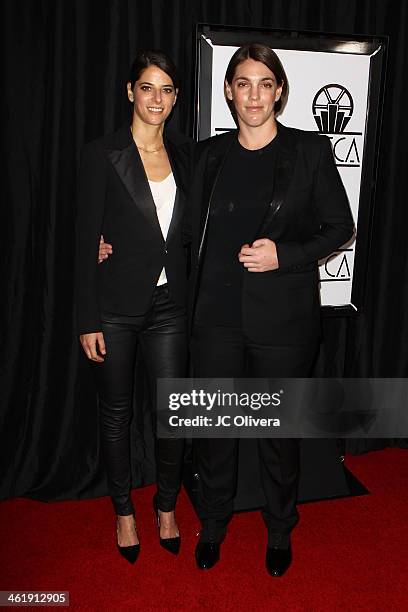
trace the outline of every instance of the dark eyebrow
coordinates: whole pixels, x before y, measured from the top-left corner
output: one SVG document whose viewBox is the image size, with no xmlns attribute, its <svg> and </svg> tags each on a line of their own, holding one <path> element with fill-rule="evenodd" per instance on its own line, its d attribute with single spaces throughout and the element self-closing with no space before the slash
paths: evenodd
<svg viewBox="0 0 408 612">
<path fill-rule="evenodd" d="M 141 82 L 140 85 L 145 85 L 154 86 L 154 84 L 149 82 Z M 165 84 L 161 86 L 164 87 L 169 87 L 173 88 L 174 87 L 173 84 Z"/>
<path fill-rule="evenodd" d="M 243 76 L 240 76 L 236 77 L 236 80 L 240 79 L 243 80 L 251 80 L 247 77 Z M 265 77 L 261 79 L 261 81 L 272 80 L 273 80 L 273 77 Z"/>
</svg>

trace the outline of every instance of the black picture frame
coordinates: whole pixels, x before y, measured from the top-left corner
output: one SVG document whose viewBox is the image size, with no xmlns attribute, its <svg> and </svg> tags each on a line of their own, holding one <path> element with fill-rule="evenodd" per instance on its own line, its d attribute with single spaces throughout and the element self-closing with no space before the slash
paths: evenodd
<svg viewBox="0 0 408 612">
<path fill-rule="evenodd" d="M 364 312 L 365 303 L 369 253 L 371 246 L 371 236 L 374 211 L 384 92 L 385 88 L 388 36 L 345 34 L 301 30 L 245 27 L 241 26 L 200 23 L 196 26 L 195 47 L 195 108 L 192 131 L 196 140 L 201 140 L 211 136 L 212 49 L 207 41 L 211 40 L 212 44 L 236 47 L 254 41 L 265 43 L 276 49 L 283 49 L 341 53 L 370 56 L 368 103 L 365 127 L 363 155 L 361 165 L 361 182 L 359 198 L 357 232 L 350 304 L 321 307 L 323 316 L 353 316 Z"/>
</svg>

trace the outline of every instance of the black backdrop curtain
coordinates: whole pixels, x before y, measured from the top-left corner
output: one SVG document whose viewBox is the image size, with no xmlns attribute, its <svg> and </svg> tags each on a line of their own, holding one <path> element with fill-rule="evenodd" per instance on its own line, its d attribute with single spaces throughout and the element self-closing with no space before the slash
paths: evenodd
<svg viewBox="0 0 408 612">
<path fill-rule="evenodd" d="M 196 22 L 203 22 L 350 33 L 389 34 L 390 40 L 388 71 L 375 213 L 369 269 L 366 312 L 357 318 L 325 320 L 324 341 L 317 372 L 326 376 L 403 376 L 407 373 L 408 351 L 407 278 L 408 176 L 405 150 L 408 137 L 405 102 L 408 96 L 408 13 L 405 0 L 391 2 L 367 0 L 200 0 L 48 0 L 27 1 L 3 0 L 1 7 L 2 46 L 2 135 L 3 177 L 2 270 L 1 395 L 1 498 L 22 494 L 43 499 L 90 496 L 106 492 L 99 457 L 96 401 L 92 378 L 73 331 L 73 243 L 78 155 L 82 143 L 118 127 L 128 113 L 124 87 L 128 66 L 137 47 L 162 48 L 175 59 L 184 80 L 174 124 L 187 134 L 191 130 L 193 107 L 193 34 Z M 360 441 L 350 445 L 348 450 L 363 451 L 376 443 Z M 143 481 L 135 466 L 134 482 Z"/>
</svg>

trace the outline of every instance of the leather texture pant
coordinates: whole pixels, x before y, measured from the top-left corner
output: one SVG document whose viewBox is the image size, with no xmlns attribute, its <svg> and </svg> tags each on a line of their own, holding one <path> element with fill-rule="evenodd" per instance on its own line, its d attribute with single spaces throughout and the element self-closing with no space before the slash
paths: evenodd
<svg viewBox="0 0 408 612">
<path fill-rule="evenodd" d="M 153 408 L 152 420 L 154 428 L 156 424 L 156 378 L 186 377 L 188 359 L 186 314 L 185 309 L 177 305 L 171 300 L 167 285 L 156 287 L 149 312 L 141 316 L 126 316 L 102 312 L 102 327 L 106 348 L 106 355 L 103 363 L 94 363 L 99 398 L 102 445 L 108 479 L 108 487 L 117 515 L 127 515 L 135 513 L 130 494 L 131 484 L 130 453 L 130 424 L 132 416 L 132 403 L 134 386 L 136 353 L 139 348 L 148 375 L 151 400 Z M 156 452 L 158 507 L 163 511 L 170 511 L 174 509 L 181 482 L 184 443 L 182 439 L 156 439 Z"/>
</svg>

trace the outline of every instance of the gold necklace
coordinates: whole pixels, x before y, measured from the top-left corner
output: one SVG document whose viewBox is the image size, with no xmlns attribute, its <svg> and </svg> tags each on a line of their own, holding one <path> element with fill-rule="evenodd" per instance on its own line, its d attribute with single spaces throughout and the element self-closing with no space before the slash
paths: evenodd
<svg viewBox="0 0 408 612">
<path fill-rule="evenodd" d="M 164 144 L 162 144 L 159 148 L 150 150 L 147 149 L 138 145 L 137 144 L 135 140 L 136 147 L 139 149 L 147 153 L 154 153 L 160 151 L 164 146 Z M 130 129 L 133 137 L 133 127 L 131 124 Z"/>
<path fill-rule="evenodd" d="M 138 145 L 136 145 L 138 149 L 144 152 L 149 153 L 154 153 L 160 151 L 162 148 L 163 150 L 164 145 L 162 144 L 159 148 L 155 149 L 150 149 L 152 150 L 145 149 L 145 148 Z"/>
</svg>

